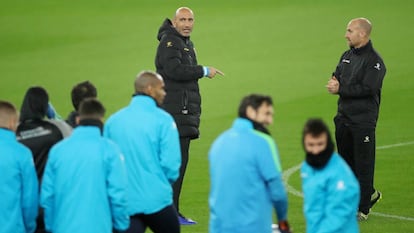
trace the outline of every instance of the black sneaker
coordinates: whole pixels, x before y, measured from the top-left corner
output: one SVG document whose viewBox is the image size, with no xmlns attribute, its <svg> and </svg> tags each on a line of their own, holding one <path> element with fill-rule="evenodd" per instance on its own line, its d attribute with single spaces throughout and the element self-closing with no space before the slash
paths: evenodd
<svg viewBox="0 0 414 233">
<path fill-rule="evenodd" d="M 370 204 L 371 208 L 382 199 L 382 193 L 380 191 L 376 190 L 375 191 L 371 196 L 371 200 Z"/>
</svg>

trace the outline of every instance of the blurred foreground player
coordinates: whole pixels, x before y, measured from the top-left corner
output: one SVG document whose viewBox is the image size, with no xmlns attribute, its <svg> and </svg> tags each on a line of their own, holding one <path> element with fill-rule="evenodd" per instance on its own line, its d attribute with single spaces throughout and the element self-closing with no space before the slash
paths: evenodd
<svg viewBox="0 0 414 233">
<path fill-rule="evenodd" d="M 357 219 L 357 214 L 359 199 L 359 185 L 352 171 L 343 159 L 338 154 L 334 152 L 334 146 L 327 126 L 320 119 L 309 119 L 305 125 L 303 132 L 303 144 L 306 155 L 305 160 L 301 167 L 302 188 L 304 195 L 304 211 L 306 222 L 307 233 L 315 233 L 319 232 L 334 233 L 358 233 L 359 229 Z"/>
<path fill-rule="evenodd" d="M 21 108 L 20 115 L 20 123 L 17 128 L 16 133 L 17 139 L 31 150 L 34 160 L 39 183 L 41 183 L 43 175 L 49 152 L 52 146 L 63 139 L 69 136 L 72 130 L 72 129 L 65 121 L 57 119 L 45 119 L 50 105 L 48 93 L 43 87 L 35 86 L 36 87 L 31 87 L 26 91 Z M 43 211 L 40 209 L 37 224 L 36 233 L 44 233 L 45 231 Z"/>
<path fill-rule="evenodd" d="M 209 199 L 210 215 L 209 233 L 216 233 L 248 233 L 255 232 L 272 233 L 272 206 L 275 210 L 279 221 L 279 230 L 283 233 L 291 232 L 287 220 L 287 195 L 283 184 L 279 156 L 275 143 L 271 137 L 253 128 L 253 121 L 257 121 L 258 111 L 251 105 L 251 101 L 246 100 L 250 97 L 245 97 L 242 101 L 239 108 L 239 117 L 234 122 L 232 128 L 221 134 L 214 142 L 209 153 L 211 187 Z"/>
<path fill-rule="evenodd" d="M 46 231 L 55 233 L 110 233 L 114 231 L 125 231 L 129 225 L 129 217 L 127 213 L 127 179 L 124 166 L 124 158 L 117 146 L 112 142 L 102 136 L 103 120 L 105 110 L 103 106 L 98 100 L 91 98 L 83 100 L 79 107 L 78 125 L 74 130 L 71 136 L 52 147 L 46 166 L 41 187 L 41 206 L 44 210 Z"/>
<path fill-rule="evenodd" d="M 17 142 L 16 137 L 14 132 L 16 129 L 18 121 L 18 114 L 15 108 L 11 103 L 4 101 L 0 101 L 0 192 L 0 232 L 9 233 L 33 233 L 36 228 L 36 219 L 38 212 L 38 183 L 32 155 L 30 150 L 21 144 Z"/>
<path fill-rule="evenodd" d="M 148 227 L 155 233 L 180 233 L 180 227 L 177 214 L 173 204 L 172 191 L 172 185 L 178 178 L 181 161 L 179 141 L 177 127 L 171 115 L 159 107 L 165 98 L 164 82 L 160 75 L 151 71 L 142 71 L 137 77 L 134 84 L 135 92 L 129 105 L 113 114 L 108 120 L 105 126 L 105 135 L 117 143 L 120 147 L 125 156 L 128 178 L 128 212 L 132 221 L 127 233 L 144 233 Z"/>
</svg>

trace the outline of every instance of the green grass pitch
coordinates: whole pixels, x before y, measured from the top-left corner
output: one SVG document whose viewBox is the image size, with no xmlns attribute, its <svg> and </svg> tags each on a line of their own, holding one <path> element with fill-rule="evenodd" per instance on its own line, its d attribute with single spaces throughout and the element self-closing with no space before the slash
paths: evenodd
<svg viewBox="0 0 414 233">
<path fill-rule="evenodd" d="M 301 146 L 300 133 L 304 121 L 309 117 L 322 117 L 333 127 L 332 119 L 336 111 L 336 97 L 326 93 L 325 86 L 342 52 L 347 49 L 344 37 L 346 25 L 351 18 L 364 16 L 370 19 L 374 26 L 372 36 L 374 47 L 379 51 L 386 63 L 388 70 L 383 87 L 383 98 L 377 132 L 377 145 L 382 146 L 414 141 L 414 72 L 413 65 L 414 43 L 413 16 L 414 2 L 402 0 L 389 1 L 379 0 L 358 1 L 298 0 L 265 0 L 247 1 L 243 0 L 175 1 L 149 0 L 57 1 L 49 0 L 31 1 L 0 1 L 0 99 L 7 99 L 20 106 L 26 89 L 33 85 L 42 85 L 48 90 L 51 100 L 61 115 L 66 116 L 71 109 L 70 90 L 75 83 L 85 80 L 91 80 L 99 88 L 99 97 L 108 109 L 107 116 L 128 103 L 133 91 L 133 81 L 136 74 L 143 69 L 154 69 L 154 56 L 157 45 L 156 34 L 164 18 L 172 16 L 176 8 L 183 5 L 191 7 L 195 11 L 196 23 L 192 37 L 198 51 L 198 59 L 201 64 L 214 66 L 225 72 L 227 76 L 200 80 L 203 103 L 201 138 L 191 144 L 191 156 L 182 196 L 182 212 L 200 223 L 194 226 L 182 227 L 182 233 L 208 232 L 208 203 L 209 182 L 207 154 L 210 144 L 219 133 L 228 128 L 235 117 L 240 98 L 248 93 L 258 92 L 272 95 L 275 102 L 275 122 L 270 129 L 278 144 L 284 169 L 300 164 L 304 157 Z M 373 210 L 378 213 L 411 218 L 405 220 L 375 215 L 370 216 L 369 221 L 360 224 L 361 232 L 367 233 L 382 232 L 412 232 L 414 228 L 414 172 L 412 168 L 414 144 L 377 150 L 375 185 L 383 192 L 384 198 Z M 289 194 L 289 220 L 295 232 L 305 232 L 301 198 Z M 297 172 L 290 177 L 289 184 L 300 191 L 300 178 Z"/>
</svg>

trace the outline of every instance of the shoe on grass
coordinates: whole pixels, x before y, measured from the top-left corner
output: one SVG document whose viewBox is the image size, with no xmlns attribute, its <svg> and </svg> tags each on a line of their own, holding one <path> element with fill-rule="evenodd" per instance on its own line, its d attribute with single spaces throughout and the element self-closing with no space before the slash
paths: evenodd
<svg viewBox="0 0 414 233">
<path fill-rule="evenodd" d="M 358 212 L 357 217 L 358 221 L 364 221 L 368 220 L 368 214 L 370 213 L 364 214 L 363 212 L 359 211 Z"/>
<path fill-rule="evenodd" d="M 382 199 L 382 193 L 380 191 L 376 190 L 375 191 L 371 196 L 371 204 L 370 202 L 371 208 Z"/>
<path fill-rule="evenodd" d="M 192 225 L 197 224 L 197 222 L 189 218 L 184 217 L 180 212 L 178 215 L 179 224 L 182 225 Z"/>
</svg>

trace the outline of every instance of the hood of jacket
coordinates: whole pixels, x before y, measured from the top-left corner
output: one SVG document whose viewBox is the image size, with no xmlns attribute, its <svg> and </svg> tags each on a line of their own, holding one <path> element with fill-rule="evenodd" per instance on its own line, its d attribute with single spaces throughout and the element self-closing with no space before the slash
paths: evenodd
<svg viewBox="0 0 414 233">
<path fill-rule="evenodd" d="M 27 120 L 31 120 L 42 119 L 45 117 L 48 107 L 49 98 L 47 93 L 46 90 L 41 87 L 32 87 L 27 90 L 21 107 L 20 116 L 20 122 L 26 121 Z"/>
<path fill-rule="evenodd" d="M 163 36 L 168 35 L 174 35 L 181 38 L 185 40 L 189 38 L 190 37 L 185 37 L 178 33 L 176 29 L 174 28 L 170 19 L 166 18 L 160 27 L 158 31 L 158 33 L 157 38 L 160 42 L 163 37 Z"/>
</svg>

